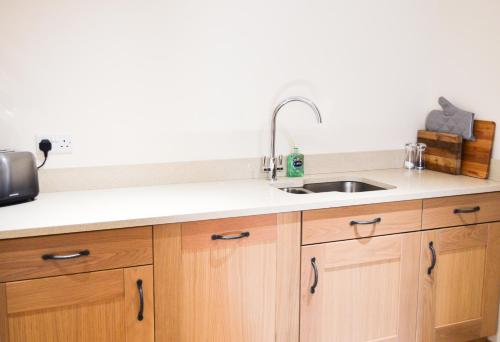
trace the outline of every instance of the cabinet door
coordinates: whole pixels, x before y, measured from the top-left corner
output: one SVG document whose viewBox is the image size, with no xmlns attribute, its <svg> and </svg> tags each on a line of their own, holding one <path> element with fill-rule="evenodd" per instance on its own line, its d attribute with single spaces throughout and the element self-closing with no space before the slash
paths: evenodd
<svg viewBox="0 0 500 342">
<path fill-rule="evenodd" d="M 422 246 L 422 260 L 420 272 L 420 287 L 418 340 L 427 342 L 442 341 L 450 341 L 459 342 L 494 335 L 496 330 L 500 289 L 500 223 L 492 223 L 428 231 L 423 233 Z"/>
<path fill-rule="evenodd" d="M 316 342 L 330 342 L 399 341 L 404 342 L 415 341 L 418 287 L 419 251 L 421 233 L 410 233 L 308 246 L 302 247 L 301 310 L 301 320 L 300 327 L 301 341 Z"/>
<path fill-rule="evenodd" d="M 157 342 L 271 342 L 275 341 L 298 342 L 300 268 L 300 213 L 292 213 L 186 223 L 181 225 L 169 225 L 154 227 L 155 277 L 155 297 L 157 308 Z"/>
<path fill-rule="evenodd" d="M 81 274 L 7 283 L 0 286 L 0 296 L 3 300 L 0 316 L 0 327 L 4 328 L 3 335 L 0 333 L 0 341 L 4 342 L 105 342 L 154 341 L 154 335 L 152 266 L 139 267 Z M 143 301 L 143 319 L 139 320 L 140 302 L 140 287 L 142 287 Z"/>
</svg>

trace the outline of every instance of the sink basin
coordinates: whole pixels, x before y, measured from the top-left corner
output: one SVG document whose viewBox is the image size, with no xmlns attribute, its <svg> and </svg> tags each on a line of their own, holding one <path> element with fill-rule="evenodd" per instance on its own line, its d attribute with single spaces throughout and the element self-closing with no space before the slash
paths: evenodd
<svg viewBox="0 0 500 342">
<path fill-rule="evenodd" d="M 289 187 L 287 188 L 280 188 L 280 190 L 290 193 L 297 194 L 306 194 L 311 193 L 313 192 L 304 188 L 298 187 Z"/>
<path fill-rule="evenodd" d="M 336 181 L 317 183 L 310 183 L 306 184 L 301 187 L 292 187 L 280 188 L 280 190 L 291 193 L 296 194 L 305 194 L 327 192 L 343 192 L 350 193 L 372 191 L 385 190 L 389 189 L 384 187 L 378 186 L 364 182 L 360 181 L 354 181 L 350 180 L 346 181 Z"/>
<path fill-rule="evenodd" d="M 336 182 L 314 183 L 304 185 L 304 188 L 311 191 L 316 193 L 321 192 L 329 192 L 333 191 L 342 192 L 361 192 L 383 190 L 387 190 L 381 187 L 366 183 L 358 181 L 334 181 Z"/>
</svg>

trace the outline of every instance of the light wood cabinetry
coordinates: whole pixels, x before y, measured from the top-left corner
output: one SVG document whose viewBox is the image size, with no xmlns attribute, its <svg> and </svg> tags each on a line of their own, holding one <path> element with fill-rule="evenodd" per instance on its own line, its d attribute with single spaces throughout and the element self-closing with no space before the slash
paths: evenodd
<svg viewBox="0 0 500 342">
<path fill-rule="evenodd" d="M 244 342 L 298 341 L 300 264 L 300 213 L 288 213 L 167 225 L 154 227 L 156 326 L 157 342 L 235 341 Z"/>
<path fill-rule="evenodd" d="M 496 333 L 500 292 L 500 221 L 500 193 L 450 197 L 242 217 L 93 232 L 89 232 L 0 241 L 0 342 L 294 342 L 409 342 L 472 341 Z"/>
<path fill-rule="evenodd" d="M 0 312 L 0 325 L 3 329 L 0 338 L 1 342 L 90 342 L 130 342 L 154 342 L 153 276 L 152 265 L 130 268 L 120 269 L 13 282 L 0 285 L 0 297 L 4 298 Z M 137 280 L 142 280 L 142 290 L 144 301 L 142 321 L 137 318 L 140 310 L 140 296 Z"/>
<path fill-rule="evenodd" d="M 126 229 L 79 233 L 0 241 L 0 342 L 154 342 L 153 272 L 152 226 Z"/>
<path fill-rule="evenodd" d="M 334 208 L 307 211 L 303 212 L 303 223 L 302 244 L 310 244 L 350 239 L 361 238 L 420 230 L 421 226 L 422 206 L 422 201 L 417 200 L 413 201 L 408 201 L 366 205 Z"/>
<path fill-rule="evenodd" d="M 445 227 L 458 226 L 496 221 L 500 221 L 500 212 L 499 208 L 500 200 L 500 192 L 489 193 L 459 196 L 425 199 L 423 202 L 422 225 L 424 229 L 429 229 Z"/>
<path fill-rule="evenodd" d="M 418 334 L 418 341 L 426 342 L 449 341 L 457 342 L 468 341 L 482 337 L 494 335 L 496 331 L 500 290 L 500 223 L 490 223 L 428 231 L 424 232 L 421 249 L 422 253 L 420 275 Z"/>
<path fill-rule="evenodd" d="M 300 340 L 310 342 L 333 342 L 396 341 L 407 342 L 415 340 L 416 326 L 420 233 L 411 233 L 307 246 L 302 248 L 301 306 Z"/>
<path fill-rule="evenodd" d="M 151 264 L 153 255 L 152 250 L 152 227 L 140 227 L 134 228 L 67 234 L 0 241 L 0 282 L 29 279 L 78 273 Z M 49 256 L 58 257 L 72 255 L 83 252 L 82 256 L 65 259 L 50 259 Z"/>
</svg>

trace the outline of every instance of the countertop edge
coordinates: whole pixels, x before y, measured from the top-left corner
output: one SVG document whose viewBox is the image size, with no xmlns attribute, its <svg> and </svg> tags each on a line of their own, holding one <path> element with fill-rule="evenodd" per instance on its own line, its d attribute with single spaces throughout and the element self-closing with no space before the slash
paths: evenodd
<svg viewBox="0 0 500 342">
<path fill-rule="evenodd" d="M 167 224 L 204 220 L 218 219 L 245 216 L 272 214 L 287 212 L 311 210 L 330 208 L 362 205 L 413 200 L 419 200 L 431 198 L 487 193 L 500 191 L 500 183 L 497 185 L 489 185 L 475 189 L 458 189 L 427 191 L 420 194 L 387 194 L 374 198 L 364 198 L 342 199 L 338 201 L 322 201 L 303 204 L 280 205 L 273 207 L 268 206 L 264 207 L 242 208 L 222 211 L 214 211 L 158 217 L 137 218 L 131 219 L 104 221 L 106 222 L 91 222 L 72 225 L 38 227 L 8 230 L 0 231 L 0 240 L 52 235 L 116 229 Z"/>
</svg>

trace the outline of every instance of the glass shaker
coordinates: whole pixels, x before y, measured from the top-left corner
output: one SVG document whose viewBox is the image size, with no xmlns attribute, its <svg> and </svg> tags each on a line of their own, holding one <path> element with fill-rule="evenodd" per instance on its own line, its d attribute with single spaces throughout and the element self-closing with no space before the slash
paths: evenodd
<svg viewBox="0 0 500 342">
<path fill-rule="evenodd" d="M 415 167 L 416 144 L 412 143 L 406 143 L 405 146 L 405 151 L 404 168 L 409 169 L 414 169 Z"/>
<path fill-rule="evenodd" d="M 416 155 L 415 168 L 418 170 L 424 170 L 425 168 L 425 162 L 424 153 L 427 147 L 425 143 L 417 143 L 416 146 Z"/>
</svg>

